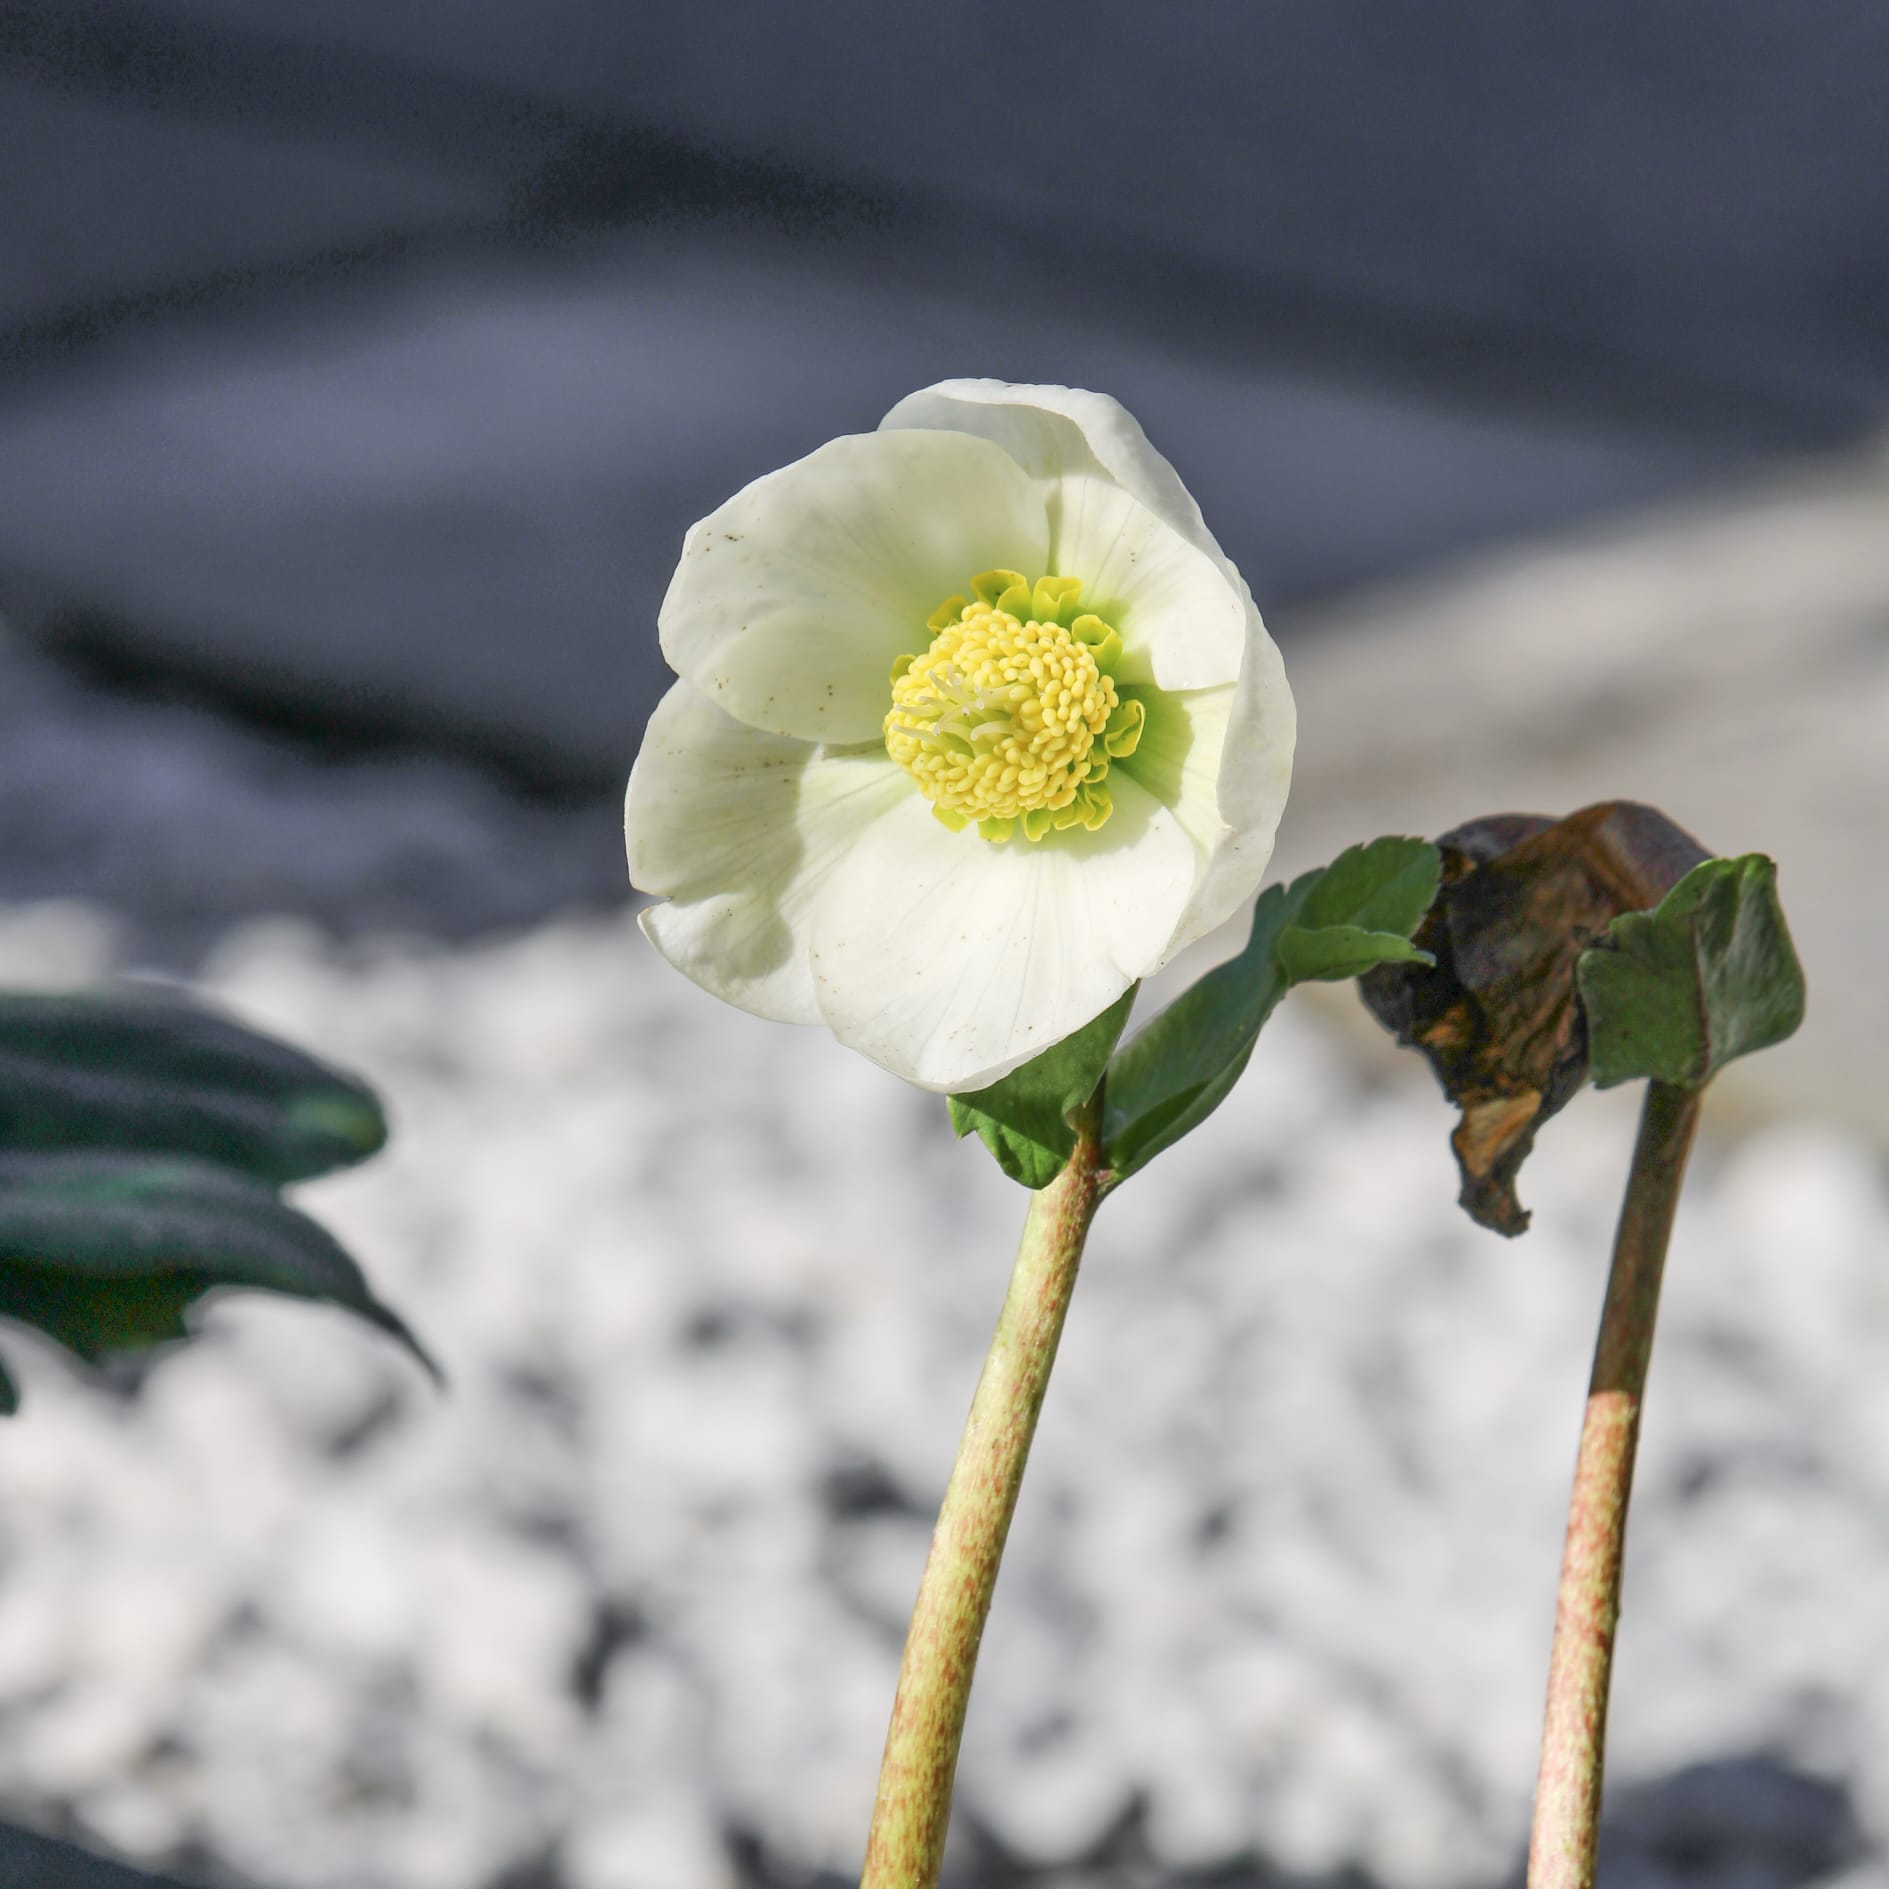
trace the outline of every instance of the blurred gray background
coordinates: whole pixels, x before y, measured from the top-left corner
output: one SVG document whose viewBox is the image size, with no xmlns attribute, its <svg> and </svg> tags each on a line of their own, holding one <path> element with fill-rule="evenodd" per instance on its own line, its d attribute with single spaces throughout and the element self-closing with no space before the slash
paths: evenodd
<svg viewBox="0 0 1889 1889">
<path fill-rule="evenodd" d="M 962 371 L 1105 386 L 1143 416 L 1272 610 L 1506 538 L 1717 482 L 1753 462 L 1864 436 L 1889 402 L 1889 136 L 1882 107 L 1889 25 L 1870 7 L 1598 4 L 1537 18 L 1481 4 L 1266 6 L 813 7 L 511 6 L 12 0 L 0 28 L 4 272 L 0 285 L 0 568 L 12 621 L 47 646 L 197 683 L 302 727 L 456 741 L 546 784 L 613 785 L 662 679 L 647 627 L 684 527 L 743 481 L 877 415 L 912 386 Z"/>
<path fill-rule="evenodd" d="M 1886 1230 L 1878 1174 L 1889 1022 L 1871 941 L 1889 921 L 1881 810 L 1889 791 L 1889 15 L 1844 4 L 1314 5 L 736 6 L 9 0 L 0 9 L 0 840 L 1 962 L 41 980 L 136 965 L 195 975 L 415 1098 L 363 1225 L 424 1326 L 432 1303 L 491 1369 L 442 1412 L 371 1372 L 333 1408 L 289 1396 L 283 1451 L 397 1513 L 427 1461 L 474 1561 L 549 1541 L 594 1711 L 615 1655 L 675 1658 L 678 1725 L 720 1696 L 638 1561 L 598 1550 L 596 1492 L 522 1521 L 504 1493 L 585 1452 L 614 1364 L 500 1318 L 506 1266 L 452 1258 L 471 1174 L 532 1265 L 531 1195 L 566 1157 L 495 1101 L 490 1122 L 433 1080 L 445 1059 L 500 1098 L 576 1056 L 599 1119 L 628 1124 L 719 1029 L 623 939 L 619 791 L 664 678 L 653 617 L 684 529 L 736 487 L 950 374 L 1065 381 L 1117 394 L 1180 470 L 1265 608 L 1300 691 L 1303 748 L 1281 870 L 1383 829 L 1432 831 L 1500 804 L 1560 810 L 1621 792 L 1658 800 L 1718 849 L 1775 851 L 1817 992 L 1806 1038 L 1732 1091 L 1723 1118 L 1856 1178 L 1832 1276 Z M 124 1454 L 165 1429 L 137 1399 L 98 1420 L 49 1368 L 6 1452 L 9 1573 L 125 1555 L 198 1626 L 139 1712 L 74 1677 L 120 1590 L 69 1581 L 63 1627 L 0 1609 L 0 1701 L 17 1749 L 4 1789 L 28 1823 L 220 1882 L 650 1889 L 840 1881 L 827 1822 L 761 1829 L 739 1753 L 705 1735 L 697 1810 L 624 1835 L 557 1737 L 522 1758 L 451 1690 L 430 1723 L 387 1647 L 337 1665 L 306 1618 L 268 1625 L 273 1562 L 232 1585 L 178 1539 L 118 1538 Z M 968 1882 L 1251 1882 L 1286 1875 L 1493 1884 L 1513 1846 L 1525 1761 L 1469 1756 L 1453 1723 L 1371 1759 L 1398 1661 L 1334 1648 L 1317 1685 L 1389 1689 L 1325 1754 L 1374 1789 L 1432 1763 L 1441 1795 L 1400 1797 L 1394 1836 L 1279 1837 L 1163 1791 L 1159 1764 L 1072 1765 L 1116 1783 L 1050 1828 L 975 1798 Z M 1871 1870 L 1874 1784 L 1844 1754 L 1878 1698 L 1831 1704 L 1808 1651 L 1777 1708 L 1710 1749 L 1681 1727 L 1621 1787 L 1620 1854 L 1650 1879 L 1785 1884 Z M 298 1657 L 331 1674 L 387 1744 L 438 1734 L 445 1756 L 323 1769 L 306 1741 L 255 1772 L 248 1721 Z M 805 1444 L 836 1528 L 887 1519 L 892 1593 L 922 1543 L 932 1461 L 894 1476 L 828 1439 Z M 1791 1364 L 1751 1331 L 1721 1390 L 1787 1431 L 1798 1382 L 1863 1382 L 1882 1307 L 1852 1280 L 1862 1312 Z M 744 1311 L 745 1273 L 639 1364 L 709 1398 L 729 1357 L 688 1322 L 756 1318 L 803 1367 L 820 1297 Z M 1334 1012 L 1302 1068 L 1348 1057 L 1330 1122 L 1388 1092 L 1432 1155 L 1443 1117 Z M 1868 1491 L 1824 1430 L 1832 1528 L 1852 1527 L 1845 1595 L 1881 1568 Z M 619 1062 L 595 1070 L 575 1045 L 576 977 L 615 977 Z M 469 1408 L 484 1451 L 559 1415 L 533 1467 L 454 1481 Z M 621 1200 L 596 1172 L 596 1227 L 686 1222 L 661 1171 Z M 857 1184 L 763 1122 L 753 1130 L 807 1202 Z M 419 1581 L 393 1531 L 335 1561 L 337 1582 Z M 945 1451 L 975 1365 L 955 1356 L 915 1423 Z M 524 1809 L 464 1859 L 440 1831 L 513 1786 Z M 14 1460 L 60 1447 L 106 1492 L 89 1505 Z M 72 1858 L 23 1837 L 0 1882 L 58 1882 Z M 226 1359 L 199 1366 L 235 1400 L 256 1372 L 233 1313 Z M 790 1086 L 804 1040 L 767 1031 L 753 1080 Z M 1544 1423 L 1550 1580 L 1566 1398 Z M 1225 1774 L 1253 1801 L 1290 1714 Z M 874 1614 L 862 1723 L 897 1634 Z M 346 1484 L 335 1464 L 385 1448 L 396 1468 Z M 272 1814 L 306 1832 L 284 1855 L 259 1836 Z M 1057 1744 L 1019 1705 L 1019 1752 Z M 1269 1182 L 1227 1205 L 1257 1227 Z M 1322 1478 L 1315 1424 L 1294 1462 Z M 1285 1599 L 1269 1632 L 1304 1647 Z"/>
</svg>

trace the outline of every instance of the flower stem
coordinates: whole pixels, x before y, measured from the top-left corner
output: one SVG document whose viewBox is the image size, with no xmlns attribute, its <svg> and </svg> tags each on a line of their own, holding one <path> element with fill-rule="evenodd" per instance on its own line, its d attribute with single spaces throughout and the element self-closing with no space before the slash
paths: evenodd
<svg viewBox="0 0 1889 1889">
<path fill-rule="evenodd" d="M 1527 1877 L 1528 1889 L 1592 1889 L 1595 1878 L 1607 1708 L 1620 1595 L 1627 1511 L 1664 1260 L 1699 1111 L 1700 1091 L 1656 1082 L 1649 1085 L 1615 1243 L 1577 1457 L 1551 1653 L 1547 1705 Z"/>
<path fill-rule="evenodd" d="M 932 1889 L 939 1877 L 960 1742 L 974 1669 L 1000 1561 L 1090 1223 L 1110 1181 L 1099 1165 L 1099 1090 L 1077 1122 L 1077 1146 L 1062 1174 L 1032 1198 L 1009 1286 L 944 1497 L 908 1632 L 878 1786 L 860 1889 Z"/>
</svg>

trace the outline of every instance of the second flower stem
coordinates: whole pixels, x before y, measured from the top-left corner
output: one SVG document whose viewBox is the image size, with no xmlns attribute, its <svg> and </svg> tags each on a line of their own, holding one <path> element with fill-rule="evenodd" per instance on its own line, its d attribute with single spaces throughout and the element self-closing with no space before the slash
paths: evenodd
<svg viewBox="0 0 1889 1889">
<path fill-rule="evenodd" d="M 1542 1751 L 1527 1876 L 1528 1889 L 1592 1889 L 1596 1865 L 1606 1722 L 1615 1632 L 1619 1615 L 1626 1520 L 1665 1255 L 1699 1110 L 1700 1091 L 1656 1082 L 1649 1085 L 1616 1239 L 1581 1433 L 1557 1603 Z"/>
<path fill-rule="evenodd" d="M 1009 1287 L 947 1486 L 908 1632 L 878 1788 L 860 1889 L 932 1889 L 939 1878 L 958 1754 L 973 1673 L 1002 1553 L 1090 1223 L 1108 1184 L 1099 1164 L 1097 1100 L 1093 1100 L 1077 1125 L 1077 1146 L 1063 1173 L 1033 1196 Z"/>
</svg>

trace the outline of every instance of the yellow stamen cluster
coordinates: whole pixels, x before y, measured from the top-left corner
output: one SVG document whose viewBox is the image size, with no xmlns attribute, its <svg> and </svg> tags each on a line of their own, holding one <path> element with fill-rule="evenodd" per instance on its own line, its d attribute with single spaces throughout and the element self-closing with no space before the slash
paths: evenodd
<svg viewBox="0 0 1889 1889">
<path fill-rule="evenodd" d="M 1016 571 L 990 571 L 973 580 L 974 601 L 954 595 L 932 613 L 930 649 L 896 663 L 884 732 L 886 748 L 932 803 L 935 816 L 956 831 L 975 822 L 983 838 L 1005 841 L 1020 829 L 1030 841 L 1073 826 L 1096 830 L 1113 810 L 1104 780 L 1112 760 L 1134 752 L 1144 715 L 1139 701 L 1123 701 L 1109 672 L 1121 650 L 1120 636 L 1097 615 L 1070 616 L 1082 588 L 1078 579 L 1048 577 L 1031 585 Z"/>
</svg>

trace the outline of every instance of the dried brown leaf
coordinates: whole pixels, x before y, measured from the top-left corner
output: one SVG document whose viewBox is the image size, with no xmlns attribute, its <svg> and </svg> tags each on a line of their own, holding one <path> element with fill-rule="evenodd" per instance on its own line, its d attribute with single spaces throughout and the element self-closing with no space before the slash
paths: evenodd
<svg viewBox="0 0 1889 1889">
<path fill-rule="evenodd" d="M 1462 1177 L 1461 1205 L 1481 1224 L 1510 1237 L 1525 1230 L 1529 1217 L 1515 1194 L 1516 1176 L 1540 1128 L 1581 1086 L 1587 1071 L 1587 1039 L 1575 981 L 1576 962 L 1620 913 L 1650 909 L 1708 853 L 1657 809 L 1615 800 L 1558 819 L 1505 813 L 1471 821 L 1438 839 L 1443 861 L 1442 886 L 1414 941 L 1437 959 L 1434 967 L 1386 964 L 1360 980 L 1361 995 L 1379 1021 L 1426 1056 L 1462 1117 L 1452 1139 Z"/>
</svg>

